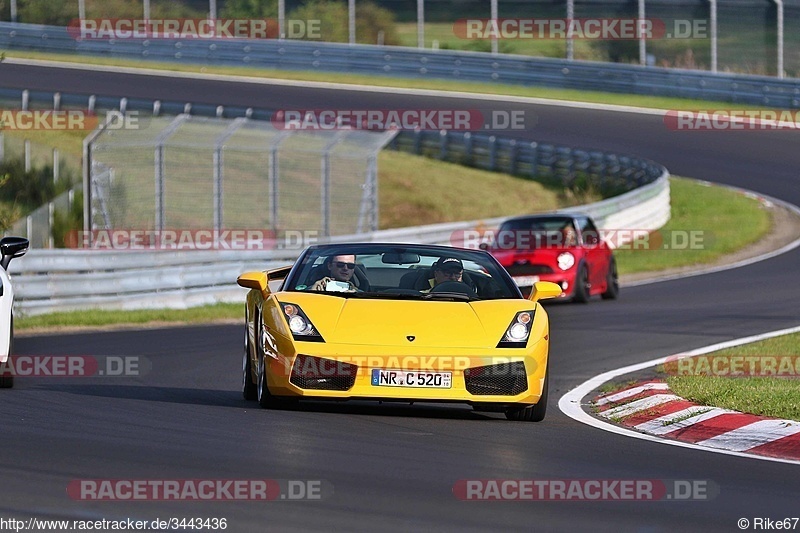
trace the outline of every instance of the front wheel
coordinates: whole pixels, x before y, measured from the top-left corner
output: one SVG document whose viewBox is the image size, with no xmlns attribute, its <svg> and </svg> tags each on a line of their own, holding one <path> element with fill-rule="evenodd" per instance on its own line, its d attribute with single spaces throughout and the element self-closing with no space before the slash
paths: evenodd
<svg viewBox="0 0 800 533">
<path fill-rule="evenodd" d="M 256 384 L 252 380 L 252 366 L 250 357 L 251 353 L 249 345 L 249 338 L 247 326 L 245 326 L 245 339 L 243 360 L 242 393 L 245 400 L 251 401 L 256 400 L 258 396 Z"/>
<path fill-rule="evenodd" d="M 261 407 L 267 409 L 279 409 L 292 407 L 297 403 L 296 400 L 272 395 L 269 390 L 267 379 L 267 364 L 266 357 L 263 351 L 263 347 L 260 345 L 261 333 L 260 329 L 264 325 L 258 324 L 257 345 L 258 363 L 258 374 L 257 399 Z"/>
<path fill-rule="evenodd" d="M 539 402 L 532 406 L 520 407 L 510 407 L 505 412 L 506 418 L 510 420 L 540 422 L 545 418 L 547 407 L 549 380 L 549 370 L 546 372 L 544 384 Z"/>
<path fill-rule="evenodd" d="M 616 263 L 615 259 L 612 257 L 609 264 L 607 279 L 607 287 L 605 292 L 600 296 L 604 299 L 617 299 L 619 292 L 618 275 Z"/>
<path fill-rule="evenodd" d="M 586 303 L 590 300 L 589 277 L 588 270 L 585 264 L 581 264 L 576 277 L 574 293 L 574 301 L 580 303 Z"/>
<path fill-rule="evenodd" d="M 11 359 L 13 352 L 13 314 L 10 319 L 9 330 L 9 339 L 8 358 L 6 363 L 0 364 L 0 388 L 13 388 L 14 381 L 14 377 L 11 371 Z"/>
</svg>

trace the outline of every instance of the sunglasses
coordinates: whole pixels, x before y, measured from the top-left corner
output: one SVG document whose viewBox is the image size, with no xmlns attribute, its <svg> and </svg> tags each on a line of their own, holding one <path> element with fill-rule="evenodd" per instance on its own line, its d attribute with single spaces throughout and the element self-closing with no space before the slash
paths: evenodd
<svg viewBox="0 0 800 533">
<path fill-rule="evenodd" d="M 355 263 L 347 262 L 342 262 L 338 261 L 334 263 L 336 267 L 342 269 L 346 268 L 351 270 L 355 269 Z"/>
</svg>

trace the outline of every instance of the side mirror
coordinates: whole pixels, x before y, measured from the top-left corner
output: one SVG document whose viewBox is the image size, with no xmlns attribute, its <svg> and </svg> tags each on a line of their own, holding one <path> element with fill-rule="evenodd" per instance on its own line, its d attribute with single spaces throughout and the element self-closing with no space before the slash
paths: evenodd
<svg viewBox="0 0 800 533">
<path fill-rule="evenodd" d="M 481 242 L 479 245 L 479 249 L 484 250 L 489 250 L 490 248 L 489 244 L 485 242 Z"/>
<path fill-rule="evenodd" d="M 266 273 L 262 271 L 256 271 L 244 273 L 237 278 L 237 284 L 242 287 L 260 291 L 265 297 L 269 294 L 268 283 L 268 277 Z"/>
<path fill-rule="evenodd" d="M 538 281 L 540 282 L 535 282 L 530 294 L 529 299 L 534 302 L 540 300 L 558 297 L 562 292 L 560 286 L 552 282 Z"/>
<path fill-rule="evenodd" d="M 29 245 L 29 240 L 21 237 L 6 237 L 0 240 L 0 254 L 2 255 L 2 259 L 0 259 L 0 265 L 6 271 L 12 258 L 21 257 L 28 251 Z"/>
</svg>

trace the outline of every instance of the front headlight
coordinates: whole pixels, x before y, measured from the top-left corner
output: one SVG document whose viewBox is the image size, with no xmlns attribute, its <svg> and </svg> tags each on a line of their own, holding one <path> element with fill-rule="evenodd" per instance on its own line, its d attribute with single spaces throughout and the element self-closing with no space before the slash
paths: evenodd
<svg viewBox="0 0 800 533">
<path fill-rule="evenodd" d="M 500 348 L 521 348 L 526 346 L 531 330 L 534 315 L 534 311 L 526 311 L 518 312 L 507 329 L 503 337 L 496 347 Z"/>
<path fill-rule="evenodd" d="M 561 270 L 567 270 L 574 266 L 575 262 L 575 258 L 573 254 L 569 252 L 565 252 L 560 254 L 557 258 L 558 265 Z"/>
<path fill-rule="evenodd" d="M 298 340 L 314 342 L 324 342 L 324 340 L 300 307 L 294 304 L 278 302 L 287 320 L 289 328 L 292 333 L 294 339 Z"/>
</svg>

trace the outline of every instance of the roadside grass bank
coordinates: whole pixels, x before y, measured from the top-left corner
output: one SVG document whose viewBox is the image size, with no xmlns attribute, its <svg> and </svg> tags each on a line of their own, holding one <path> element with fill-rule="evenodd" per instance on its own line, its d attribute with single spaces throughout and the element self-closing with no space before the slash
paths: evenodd
<svg viewBox="0 0 800 533">
<path fill-rule="evenodd" d="M 222 75 L 270 79 L 364 85 L 395 88 L 455 91 L 471 93 L 548 99 L 552 100 L 628 106 L 669 110 L 708 110 L 712 109 L 735 110 L 774 109 L 766 107 L 730 102 L 719 102 L 704 100 L 572 90 L 556 88 L 534 87 L 506 84 L 440 80 L 423 80 L 371 75 L 319 72 L 293 71 L 255 68 L 193 65 L 77 55 L 30 52 L 10 50 L 4 52 L 7 58 L 45 60 L 49 61 L 79 63 L 91 65 L 114 66 L 214 75 Z"/>
<path fill-rule="evenodd" d="M 614 251 L 620 274 L 628 274 L 640 272 L 654 272 L 676 267 L 708 264 L 759 240 L 770 230 L 772 222 L 770 212 L 756 199 L 733 190 L 692 180 L 672 177 L 670 182 L 671 194 L 671 219 L 667 224 L 649 236 L 647 240 L 632 243 L 630 248 Z"/>
<path fill-rule="evenodd" d="M 690 367 L 695 374 L 709 369 L 711 374 L 717 373 L 725 375 L 669 375 L 666 382 L 674 393 L 696 403 L 759 415 L 800 421 L 800 332 L 703 355 Z M 742 374 L 741 378 L 729 374 Z M 681 374 L 679 370 L 673 373 Z"/>
</svg>

